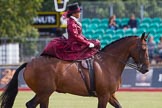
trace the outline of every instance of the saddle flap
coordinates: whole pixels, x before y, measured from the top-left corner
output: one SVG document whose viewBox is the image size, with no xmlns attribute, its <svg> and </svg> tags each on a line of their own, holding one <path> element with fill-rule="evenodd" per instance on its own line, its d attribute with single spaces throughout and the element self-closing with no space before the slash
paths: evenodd
<svg viewBox="0 0 162 108">
<path fill-rule="evenodd" d="M 81 62 L 81 66 L 86 69 L 88 69 L 88 65 L 86 61 L 87 60 L 82 60 Z"/>
</svg>

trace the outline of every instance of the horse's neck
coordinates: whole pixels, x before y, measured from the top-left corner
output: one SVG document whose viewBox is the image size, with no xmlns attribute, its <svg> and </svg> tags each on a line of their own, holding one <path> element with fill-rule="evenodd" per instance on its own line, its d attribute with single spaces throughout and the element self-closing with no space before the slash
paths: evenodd
<svg viewBox="0 0 162 108">
<path fill-rule="evenodd" d="M 128 48 L 132 46 L 127 44 L 125 45 L 121 45 L 123 44 L 119 45 L 115 46 L 117 47 L 112 46 L 114 47 L 109 47 L 102 52 L 101 53 L 101 54 L 104 58 L 105 62 L 107 60 L 108 62 L 110 58 L 111 59 L 117 61 L 125 61 L 126 62 L 127 61 L 129 57 L 129 52 L 130 54 L 129 49 L 131 48 Z"/>
<path fill-rule="evenodd" d="M 124 59 L 124 60 L 128 59 L 128 57 L 130 53 L 130 49 L 136 44 L 138 37 L 136 36 L 132 36 L 128 37 L 122 38 L 116 41 L 111 44 L 106 46 L 106 47 L 100 52 L 104 55 L 102 56 L 113 55 L 112 58 L 117 59 Z"/>
<path fill-rule="evenodd" d="M 129 40 L 127 41 L 122 42 L 118 43 L 113 44 L 115 45 L 112 44 L 111 46 L 107 46 L 104 50 L 101 51 L 99 55 L 101 56 L 102 64 L 103 64 L 107 67 L 108 71 L 112 71 L 111 72 L 113 71 L 116 75 L 117 73 L 119 78 L 125 66 L 127 61 L 128 61 L 130 53 L 130 48 L 132 47 L 132 43 L 129 42 Z"/>
</svg>

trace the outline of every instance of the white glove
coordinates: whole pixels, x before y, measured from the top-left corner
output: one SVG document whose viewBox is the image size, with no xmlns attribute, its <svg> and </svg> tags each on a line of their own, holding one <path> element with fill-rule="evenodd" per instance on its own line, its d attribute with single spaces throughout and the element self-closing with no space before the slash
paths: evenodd
<svg viewBox="0 0 162 108">
<path fill-rule="evenodd" d="M 92 44 L 91 42 L 89 45 L 89 48 L 93 48 L 94 46 L 93 42 Z"/>
</svg>

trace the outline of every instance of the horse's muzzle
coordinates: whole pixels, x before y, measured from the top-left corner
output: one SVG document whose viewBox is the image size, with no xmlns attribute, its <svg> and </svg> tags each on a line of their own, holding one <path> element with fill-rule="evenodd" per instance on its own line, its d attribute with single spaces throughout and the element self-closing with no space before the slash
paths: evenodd
<svg viewBox="0 0 162 108">
<path fill-rule="evenodd" d="M 140 70 L 140 72 L 144 74 L 148 72 L 149 70 L 149 66 L 145 65 L 143 65 Z"/>
</svg>

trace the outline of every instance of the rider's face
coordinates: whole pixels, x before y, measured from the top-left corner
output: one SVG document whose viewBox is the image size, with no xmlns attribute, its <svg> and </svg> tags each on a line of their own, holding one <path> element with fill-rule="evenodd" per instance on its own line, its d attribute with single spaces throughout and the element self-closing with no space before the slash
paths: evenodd
<svg viewBox="0 0 162 108">
<path fill-rule="evenodd" d="M 73 16 L 77 18 L 80 18 L 80 12 L 75 12 L 77 13 L 73 13 Z"/>
</svg>

